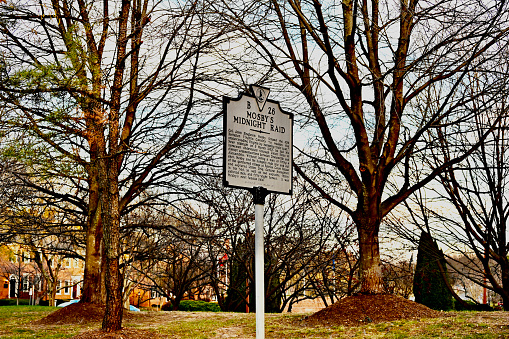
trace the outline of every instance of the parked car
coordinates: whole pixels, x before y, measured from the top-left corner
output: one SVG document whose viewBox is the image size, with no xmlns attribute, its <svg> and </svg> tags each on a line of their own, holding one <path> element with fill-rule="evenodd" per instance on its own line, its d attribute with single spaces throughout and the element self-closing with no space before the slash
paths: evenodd
<svg viewBox="0 0 509 339">
<path fill-rule="evenodd" d="M 71 300 L 67 302 L 62 303 L 56 306 L 59 307 L 65 307 L 75 303 L 77 303 L 81 300 L 78 299 L 74 299 L 76 300 Z"/>
</svg>

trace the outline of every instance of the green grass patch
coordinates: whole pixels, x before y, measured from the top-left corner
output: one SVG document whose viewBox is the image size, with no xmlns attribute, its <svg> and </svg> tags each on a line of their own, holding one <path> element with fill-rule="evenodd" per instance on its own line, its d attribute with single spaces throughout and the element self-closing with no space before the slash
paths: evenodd
<svg viewBox="0 0 509 339">
<path fill-rule="evenodd" d="M 41 329 L 41 326 L 35 326 L 32 322 L 39 320 L 58 309 L 57 307 L 39 306 L 4 306 L 0 308 L 0 338 L 5 339 L 16 339 L 39 338 L 46 339 L 69 338 L 78 333 L 79 331 L 64 325 L 51 327 L 51 329 Z"/>
</svg>

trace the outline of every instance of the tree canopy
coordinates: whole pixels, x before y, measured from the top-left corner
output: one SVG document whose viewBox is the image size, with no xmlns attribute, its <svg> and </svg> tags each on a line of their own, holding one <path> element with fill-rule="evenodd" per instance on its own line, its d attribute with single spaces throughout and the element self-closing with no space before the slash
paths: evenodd
<svg viewBox="0 0 509 339">
<path fill-rule="evenodd" d="M 507 87 L 505 79 L 494 76 L 493 67 L 504 63 L 507 55 L 508 9 L 506 2 L 480 3 L 476 1 L 461 2 L 451 1 L 429 2 L 413 0 L 399 2 L 378 0 L 368 1 L 285 1 L 274 0 L 267 2 L 222 2 L 229 19 L 237 23 L 251 43 L 251 54 L 258 54 L 258 63 L 274 74 L 270 82 L 279 85 L 282 98 L 285 93 L 294 94 L 293 102 L 299 102 L 298 110 L 301 124 L 317 131 L 307 148 L 302 147 L 301 156 L 296 162 L 295 170 L 318 190 L 323 197 L 348 213 L 357 226 L 360 250 L 361 291 L 367 293 L 383 293 L 378 236 L 382 219 L 409 196 L 432 181 L 441 172 L 464 159 L 482 144 L 486 134 L 474 135 L 475 126 L 472 122 L 506 97 Z M 448 147 L 451 155 L 430 167 L 422 165 L 436 147 Z M 468 147 L 457 148 L 454 143 L 462 137 L 469 142 Z M 443 136 L 441 126 L 455 126 Z M 484 98 L 481 105 L 474 105 L 475 98 Z"/>
</svg>

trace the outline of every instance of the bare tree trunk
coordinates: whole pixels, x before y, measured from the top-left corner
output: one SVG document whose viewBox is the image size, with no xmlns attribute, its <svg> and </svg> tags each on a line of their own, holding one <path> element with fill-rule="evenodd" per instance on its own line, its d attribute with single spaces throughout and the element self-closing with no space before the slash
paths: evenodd
<svg viewBox="0 0 509 339">
<path fill-rule="evenodd" d="M 100 304 L 104 304 L 105 302 L 104 280 L 102 278 L 102 265 L 103 238 L 101 221 L 99 216 L 99 198 L 96 193 L 96 189 L 91 189 L 91 196 L 89 206 L 89 214 L 87 222 L 86 237 L 85 269 L 84 274 L 84 283 L 81 300 L 83 302 Z"/>
<path fill-rule="evenodd" d="M 113 258 L 106 256 L 106 260 L 109 274 L 106 275 L 106 286 L 107 296 L 106 309 L 102 325 L 102 329 L 108 332 L 116 331 L 122 328 L 123 307 L 122 292 L 122 279 L 120 271 L 118 258 Z"/>
<path fill-rule="evenodd" d="M 360 293 L 365 294 L 380 294 L 385 293 L 382 275 L 378 233 L 379 227 L 379 221 L 375 221 L 371 218 L 362 218 L 357 224 L 357 229 L 359 238 L 360 266 Z"/>
<path fill-rule="evenodd" d="M 119 267 L 120 247 L 120 224 L 119 201 L 118 176 L 118 167 L 114 157 L 99 159 L 99 182 L 101 202 L 101 217 L 103 221 L 103 225 L 106 267 L 107 272 L 105 281 L 106 291 L 106 309 L 102 325 L 102 329 L 108 332 L 119 330 L 122 326 L 123 306 L 123 296 L 122 292 L 123 278 Z"/>
<path fill-rule="evenodd" d="M 48 296 L 49 302 L 49 306 L 55 306 L 56 292 L 56 290 L 54 284 L 48 284 L 49 289 L 50 287 L 49 298 Z"/>
</svg>

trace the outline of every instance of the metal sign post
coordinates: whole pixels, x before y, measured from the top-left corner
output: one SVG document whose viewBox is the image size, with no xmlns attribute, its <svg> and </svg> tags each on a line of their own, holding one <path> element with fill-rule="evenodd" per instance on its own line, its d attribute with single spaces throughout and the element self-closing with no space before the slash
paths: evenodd
<svg viewBox="0 0 509 339">
<path fill-rule="evenodd" d="M 265 284 L 264 277 L 264 204 L 267 193 L 292 194 L 292 159 L 293 137 L 293 115 L 283 112 L 276 101 L 268 100 L 269 89 L 257 86 L 251 86 L 252 95 L 244 94 L 235 99 L 225 97 L 223 101 L 224 114 L 223 127 L 223 186 L 249 189 L 253 195 L 255 207 L 255 294 L 256 316 L 256 339 L 264 339 Z"/>
<path fill-rule="evenodd" d="M 267 190 L 261 187 L 257 187 L 252 190 L 255 207 L 255 283 L 256 327 L 256 339 L 264 339 L 264 321 L 265 299 L 264 264 L 264 206 L 265 198 L 267 194 Z"/>
</svg>

